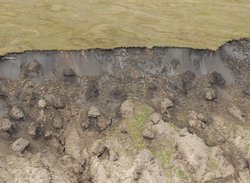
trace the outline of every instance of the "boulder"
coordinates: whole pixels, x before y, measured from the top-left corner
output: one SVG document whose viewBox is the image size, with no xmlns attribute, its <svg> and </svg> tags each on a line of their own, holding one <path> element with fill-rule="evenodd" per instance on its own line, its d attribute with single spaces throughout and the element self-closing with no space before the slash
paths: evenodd
<svg viewBox="0 0 250 183">
<path fill-rule="evenodd" d="M 14 143 L 11 144 L 11 148 L 14 152 L 18 154 L 22 154 L 26 149 L 29 145 L 30 144 L 29 141 L 23 138 L 21 138 L 17 139 Z"/>
<path fill-rule="evenodd" d="M 245 122 L 244 117 L 243 119 L 244 116 L 241 110 L 236 106 L 231 106 L 233 107 L 228 108 L 229 113 L 233 115 L 233 116 L 237 118 L 243 122 Z"/>
<path fill-rule="evenodd" d="M 52 138 L 53 132 L 52 130 L 46 130 L 44 136 L 45 139 L 49 139 Z"/>
<path fill-rule="evenodd" d="M 81 124 L 83 125 L 81 125 L 83 129 L 85 129 L 89 128 L 90 123 L 88 119 L 87 119 Z"/>
<path fill-rule="evenodd" d="M 27 129 L 27 132 L 30 136 L 35 137 L 37 136 L 37 127 L 38 127 L 36 123 L 34 123 L 34 122 L 30 124 Z"/>
<path fill-rule="evenodd" d="M 208 77 L 209 81 L 210 84 L 220 86 L 224 86 L 226 82 L 222 76 L 218 72 L 214 71 L 210 73 Z"/>
<path fill-rule="evenodd" d="M 33 169 L 33 170 L 30 176 L 29 181 L 31 183 L 50 183 L 52 181 L 50 173 L 47 169 L 43 168 L 37 168 Z"/>
<path fill-rule="evenodd" d="M 169 99 L 168 98 L 164 98 L 161 103 L 161 109 L 162 113 L 168 112 L 167 111 L 168 109 L 173 107 L 174 106 L 173 102 Z"/>
<path fill-rule="evenodd" d="M 158 124 L 159 122 L 162 118 L 160 114 L 158 113 L 153 113 L 150 117 L 150 121 L 154 124 Z"/>
<path fill-rule="evenodd" d="M 91 106 L 87 114 L 88 118 L 89 117 L 95 118 L 101 116 L 101 114 L 98 108 L 94 106 Z"/>
<path fill-rule="evenodd" d="M 248 87 L 247 85 L 243 91 L 244 94 L 250 96 L 250 85 L 248 85 Z"/>
<path fill-rule="evenodd" d="M 51 122 L 52 127 L 56 129 L 60 129 L 63 128 L 64 123 L 63 118 L 58 115 L 56 115 Z"/>
<path fill-rule="evenodd" d="M 106 119 L 101 117 L 102 118 L 97 119 L 96 123 L 95 124 L 96 128 L 100 131 L 102 131 L 106 129 L 108 125 L 108 123 Z"/>
<path fill-rule="evenodd" d="M 143 138 L 147 139 L 148 140 L 153 140 L 155 137 L 154 131 L 153 133 L 151 130 L 147 129 L 145 129 L 142 134 Z"/>
<path fill-rule="evenodd" d="M 61 97 L 53 97 L 52 101 L 53 103 L 54 108 L 58 109 L 62 109 L 65 108 L 66 104 L 65 100 Z"/>
<path fill-rule="evenodd" d="M 210 90 L 206 92 L 205 95 L 205 99 L 209 101 L 211 101 L 217 98 L 217 94 L 216 94 L 215 90 Z"/>
<path fill-rule="evenodd" d="M 76 74 L 72 68 L 66 67 L 68 68 L 64 68 L 62 72 L 64 77 L 75 77 L 76 75 Z"/>
<path fill-rule="evenodd" d="M 134 107 L 133 103 L 129 100 L 127 100 L 123 102 L 120 108 L 120 110 L 122 117 L 127 118 L 132 116 L 134 112 Z"/>
<path fill-rule="evenodd" d="M 45 99 L 40 99 L 38 102 L 38 106 L 40 109 L 44 109 L 46 107 L 47 103 Z"/>
<path fill-rule="evenodd" d="M 12 133 L 14 128 L 14 124 L 12 123 L 7 119 L 1 119 L 0 122 L 0 131 L 5 132 L 7 132 Z"/>
<path fill-rule="evenodd" d="M 9 113 L 9 117 L 14 120 L 21 120 L 25 118 L 25 116 L 22 110 L 16 106 L 13 106 L 10 111 Z"/>
<path fill-rule="evenodd" d="M 134 171 L 133 173 L 133 177 L 134 181 L 138 181 L 140 178 L 142 174 L 143 168 L 142 166 L 137 166 Z"/>
<path fill-rule="evenodd" d="M 90 153 L 94 156 L 98 156 L 97 157 L 102 155 L 106 149 L 107 147 L 103 144 L 101 140 L 98 140 L 94 142 L 90 149 Z"/>
</svg>

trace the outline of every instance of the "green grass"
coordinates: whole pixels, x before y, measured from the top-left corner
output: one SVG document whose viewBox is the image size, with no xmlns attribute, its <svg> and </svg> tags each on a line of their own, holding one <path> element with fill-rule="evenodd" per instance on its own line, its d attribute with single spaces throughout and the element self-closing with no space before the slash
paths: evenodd
<svg viewBox="0 0 250 183">
<path fill-rule="evenodd" d="M 48 50 L 49 49 L 69 49 L 104 48 L 109 48 L 121 46 L 171 46 L 215 49 L 228 40 L 246 37 L 250 37 L 250 18 L 250 0 L 190 0 L 130 0 L 126 1 L 122 0 L 107 0 L 103 1 L 99 0 L 84 1 L 78 0 L 67 0 L 63 1 L 59 0 L 24 0 L 20 1 L 16 0 L 0 0 L 0 55 L 9 52 L 36 49 Z"/>
<path fill-rule="evenodd" d="M 164 166 L 164 164 L 169 164 L 171 161 L 173 157 L 173 148 L 172 146 L 168 146 L 164 148 L 163 148 L 158 151 L 154 151 L 154 153 L 156 156 Z"/>
<path fill-rule="evenodd" d="M 177 176 L 183 180 L 188 180 L 188 177 L 184 171 L 179 169 L 176 169 L 175 172 Z"/>
<path fill-rule="evenodd" d="M 131 118 L 127 119 L 125 119 L 125 122 L 128 126 L 130 135 L 134 145 L 137 150 L 139 150 L 145 148 L 146 148 L 145 143 L 143 139 L 142 134 L 143 130 L 145 129 L 146 123 L 153 110 L 152 108 L 145 104 L 140 103 L 138 102 L 134 102 L 135 108 L 135 113 Z"/>
</svg>

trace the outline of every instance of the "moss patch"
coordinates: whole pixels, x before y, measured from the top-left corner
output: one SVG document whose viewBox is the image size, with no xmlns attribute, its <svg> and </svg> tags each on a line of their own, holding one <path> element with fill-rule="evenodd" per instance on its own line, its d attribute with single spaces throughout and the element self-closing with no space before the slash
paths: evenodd
<svg viewBox="0 0 250 183">
<path fill-rule="evenodd" d="M 130 118 L 129 119 L 125 119 L 125 123 L 127 124 L 131 138 L 136 149 L 138 150 L 142 149 L 147 147 L 146 146 L 142 136 L 142 133 L 146 126 L 146 123 L 153 110 L 152 108 L 145 104 L 136 101 L 134 102 L 133 102 L 135 107 L 135 111 L 134 115 Z"/>
<path fill-rule="evenodd" d="M 152 150 L 152 151 L 157 158 L 159 159 L 163 166 L 169 164 L 171 161 L 173 157 L 174 149 L 174 143 L 175 143 L 174 139 L 160 139 L 157 144 L 157 148 Z"/>
<path fill-rule="evenodd" d="M 180 178 L 183 180 L 188 180 L 188 176 L 187 175 L 183 170 L 179 169 L 175 169 L 175 174 Z"/>
</svg>

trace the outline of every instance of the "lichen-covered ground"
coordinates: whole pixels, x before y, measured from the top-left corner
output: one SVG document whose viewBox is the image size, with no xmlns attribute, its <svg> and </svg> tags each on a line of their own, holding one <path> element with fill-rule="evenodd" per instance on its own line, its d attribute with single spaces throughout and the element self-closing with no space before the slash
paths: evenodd
<svg viewBox="0 0 250 183">
<path fill-rule="evenodd" d="M 0 55 L 10 52 L 29 50 L 49 50 L 54 49 L 59 50 L 63 50 L 94 48 L 110 48 L 124 46 L 170 46 L 217 49 L 217 47 L 229 40 L 241 38 L 250 36 L 250 0 L 244 0 L 153 0 L 130 0 L 126 1 L 122 0 L 63 0 L 24 0 L 20 1 L 14 0 L 0 0 Z"/>
</svg>

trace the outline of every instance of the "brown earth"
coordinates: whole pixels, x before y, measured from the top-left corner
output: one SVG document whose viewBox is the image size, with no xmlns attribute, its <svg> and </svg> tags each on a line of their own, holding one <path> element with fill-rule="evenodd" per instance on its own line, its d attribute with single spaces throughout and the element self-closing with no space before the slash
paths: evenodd
<svg viewBox="0 0 250 183">
<path fill-rule="evenodd" d="M 0 70 L 0 183 L 20 183 L 107 182 L 213 182 L 248 182 L 250 178 L 249 168 L 250 158 L 250 90 L 250 39 L 243 39 L 236 41 L 228 42 L 216 51 L 191 49 L 187 48 L 172 48 L 156 47 L 151 49 L 143 48 L 119 48 L 111 50 L 104 50 L 96 49 L 81 51 L 34 51 L 9 54 L 1 57 Z"/>
</svg>

